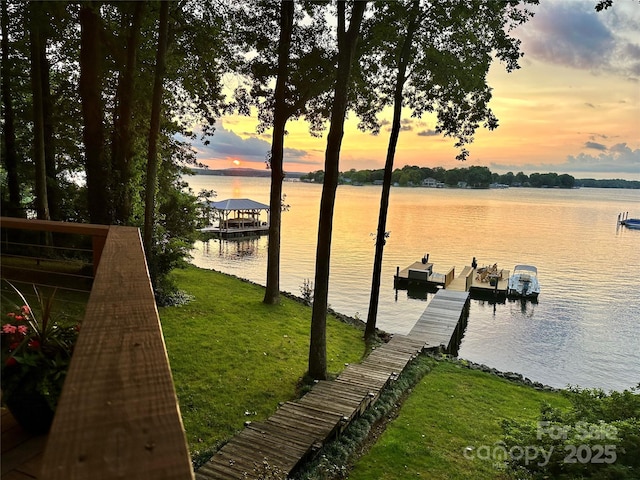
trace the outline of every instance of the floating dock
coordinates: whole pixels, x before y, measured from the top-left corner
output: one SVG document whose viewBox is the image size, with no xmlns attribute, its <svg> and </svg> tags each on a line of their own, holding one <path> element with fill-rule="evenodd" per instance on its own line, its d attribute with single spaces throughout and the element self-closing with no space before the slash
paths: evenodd
<svg viewBox="0 0 640 480">
<path fill-rule="evenodd" d="M 418 261 L 402 270 L 397 267 L 396 275 L 394 277 L 394 285 L 396 289 L 405 289 L 413 285 L 430 287 L 434 289 L 440 286 L 445 287 L 452 281 L 455 275 L 455 268 L 452 267 L 447 273 L 443 274 L 433 272 L 433 263 Z"/>
<path fill-rule="evenodd" d="M 266 226 L 262 226 L 239 228 L 222 228 L 211 226 L 200 229 L 202 233 L 218 238 L 226 239 L 243 238 L 253 236 L 267 235 L 269 231 L 269 227 L 265 225 Z"/>
<path fill-rule="evenodd" d="M 455 267 L 450 268 L 445 274 L 433 272 L 433 263 L 419 261 L 401 270 L 398 266 L 394 278 L 394 289 L 407 289 L 418 286 L 434 290 L 440 288 L 457 291 L 471 293 L 472 297 L 486 298 L 495 297 L 506 297 L 507 293 L 510 271 L 505 269 L 498 269 L 492 270 L 488 267 L 474 268 L 465 265 L 459 275 L 455 276 Z"/>
</svg>

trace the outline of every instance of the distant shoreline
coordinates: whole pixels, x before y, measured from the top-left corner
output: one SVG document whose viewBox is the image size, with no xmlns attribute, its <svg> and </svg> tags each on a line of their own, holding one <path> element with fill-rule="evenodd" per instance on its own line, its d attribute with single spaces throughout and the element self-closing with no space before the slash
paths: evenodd
<svg viewBox="0 0 640 480">
<path fill-rule="evenodd" d="M 271 170 L 267 169 L 263 170 L 247 168 L 210 169 L 200 168 L 191 168 L 190 170 L 199 175 L 228 176 L 234 176 L 253 177 L 266 178 L 271 177 Z M 307 174 L 306 173 L 300 172 L 286 172 L 286 177 L 291 178 L 299 178 Z"/>
<path fill-rule="evenodd" d="M 581 179 L 575 179 L 575 186 L 571 188 L 601 188 L 624 189 L 640 189 L 640 181 L 619 179 L 602 179 L 585 178 Z M 190 170 L 197 175 L 228 176 L 233 176 L 263 178 L 269 178 L 271 175 L 271 170 L 267 169 L 263 170 L 257 169 L 245 168 L 212 169 L 200 168 L 191 168 Z M 286 172 L 286 178 L 295 179 L 299 179 L 308 175 L 307 173 L 299 172 Z M 380 183 L 374 182 L 354 183 L 344 182 L 359 186 L 362 185 L 380 185 Z M 512 187 L 516 188 L 529 187 L 528 185 L 512 185 L 503 187 L 494 187 L 501 188 Z M 491 186 L 481 187 L 488 190 Z M 532 188 L 546 188 L 533 186 Z M 446 188 L 459 188 L 449 186 Z M 557 187 L 545 187 L 547 188 L 555 188 Z M 310 182 L 314 184 L 319 182 Z M 420 185 L 412 185 L 415 187 Z"/>
</svg>

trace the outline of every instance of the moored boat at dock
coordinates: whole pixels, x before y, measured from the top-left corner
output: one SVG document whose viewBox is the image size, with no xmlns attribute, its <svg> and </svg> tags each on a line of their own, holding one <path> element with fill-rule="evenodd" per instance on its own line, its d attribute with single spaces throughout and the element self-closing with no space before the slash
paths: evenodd
<svg viewBox="0 0 640 480">
<path fill-rule="evenodd" d="M 527 265 L 516 265 L 512 274 L 509 279 L 508 286 L 508 296 L 512 297 L 529 298 L 536 299 L 540 292 L 540 286 L 537 274 L 537 269 L 535 266 Z"/>
</svg>

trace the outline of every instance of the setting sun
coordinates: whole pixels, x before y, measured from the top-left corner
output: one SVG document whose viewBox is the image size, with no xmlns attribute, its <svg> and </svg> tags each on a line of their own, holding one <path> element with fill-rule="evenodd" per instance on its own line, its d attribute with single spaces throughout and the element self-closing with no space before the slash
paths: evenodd
<svg viewBox="0 0 640 480">
<path fill-rule="evenodd" d="M 232 162 L 235 166 L 239 166 L 240 165 L 240 161 L 236 159 Z"/>
</svg>

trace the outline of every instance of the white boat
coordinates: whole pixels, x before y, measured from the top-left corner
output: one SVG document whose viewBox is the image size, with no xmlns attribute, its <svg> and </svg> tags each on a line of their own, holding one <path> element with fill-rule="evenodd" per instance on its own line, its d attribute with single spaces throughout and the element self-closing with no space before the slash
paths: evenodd
<svg viewBox="0 0 640 480">
<path fill-rule="evenodd" d="M 537 268 L 530 265 L 516 265 L 513 272 L 510 277 L 508 283 L 508 295 L 513 297 L 530 298 L 537 298 L 540 292 L 540 286 L 537 275 Z"/>
</svg>

